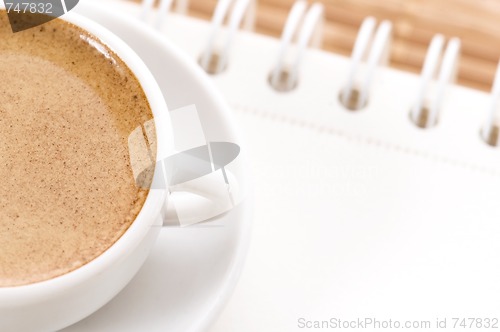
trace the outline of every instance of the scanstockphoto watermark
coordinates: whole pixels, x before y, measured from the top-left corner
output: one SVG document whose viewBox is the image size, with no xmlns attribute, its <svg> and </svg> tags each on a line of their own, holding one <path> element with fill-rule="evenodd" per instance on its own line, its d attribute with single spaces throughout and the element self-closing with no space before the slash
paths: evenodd
<svg viewBox="0 0 500 332">
<path fill-rule="evenodd" d="M 379 319 L 372 317 L 367 317 L 351 319 L 344 319 L 333 317 L 326 320 L 312 320 L 304 318 L 299 318 L 297 322 L 297 326 L 302 329 L 377 329 L 398 329 L 402 328 L 429 329 L 433 326 L 430 320 L 414 320 L 402 321 L 390 319 Z"/>
<path fill-rule="evenodd" d="M 159 114 L 134 129 L 128 136 L 128 148 L 130 165 L 137 189 L 168 191 L 169 200 L 167 208 L 164 212 L 164 227 L 182 227 L 198 225 L 207 222 L 236 208 L 243 200 L 244 195 L 240 179 L 239 158 L 241 150 L 239 145 L 233 142 L 221 141 L 209 141 L 196 106 L 193 104 L 164 113 Z M 163 132 L 156 131 L 156 124 L 163 124 L 165 128 L 172 127 L 174 137 L 169 137 Z M 158 140 L 164 143 L 161 149 L 157 146 Z"/>
<path fill-rule="evenodd" d="M 389 318 L 381 319 L 374 317 L 360 317 L 352 319 L 343 319 L 334 317 L 324 320 L 315 320 L 302 317 L 297 319 L 297 328 L 307 330 L 321 329 L 342 330 L 358 330 L 362 329 L 371 330 L 376 329 L 381 330 L 385 329 L 390 330 L 408 330 L 412 329 L 417 330 L 467 330 L 471 331 L 484 330 L 496 330 L 500 329 L 499 318 L 493 317 L 454 317 L 438 318 L 427 320 L 401 320 Z"/>
</svg>

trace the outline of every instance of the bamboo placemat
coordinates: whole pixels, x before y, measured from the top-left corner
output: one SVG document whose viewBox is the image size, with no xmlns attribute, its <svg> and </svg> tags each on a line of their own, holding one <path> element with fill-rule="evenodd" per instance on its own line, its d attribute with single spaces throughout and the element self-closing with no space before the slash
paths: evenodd
<svg viewBox="0 0 500 332">
<path fill-rule="evenodd" d="M 490 90 L 498 61 L 500 57 L 500 0 L 317 0 L 325 5 L 324 49 L 333 52 L 345 55 L 350 55 L 358 29 L 366 16 L 373 16 L 380 20 L 389 19 L 393 24 L 393 36 L 390 65 L 397 68 L 418 73 L 421 69 L 427 48 L 434 34 L 441 33 L 448 37 L 459 37 L 462 41 L 462 50 L 459 64 L 458 83 L 478 89 Z M 257 17 L 255 30 L 260 33 L 279 37 L 294 0 L 259 0 L 257 7 Z M 209 20 L 218 0 L 190 0 L 189 15 Z"/>
</svg>

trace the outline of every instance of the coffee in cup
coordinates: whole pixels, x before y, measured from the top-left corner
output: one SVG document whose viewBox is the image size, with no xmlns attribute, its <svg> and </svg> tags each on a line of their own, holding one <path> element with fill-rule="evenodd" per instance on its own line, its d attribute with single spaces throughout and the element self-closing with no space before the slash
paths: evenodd
<svg viewBox="0 0 500 332">
<path fill-rule="evenodd" d="M 90 262 L 103 253 L 119 239 L 135 220 L 148 195 L 148 188 L 137 187 L 130 163 L 128 135 L 153 117 L 146 95 L 134 74 L 114 52 L 98 39 L 75 25 L 62 20 L 55 20 L 29 30 L 13 33 L 5 11 L 0 11 L 0 75 L 2 82 L 0 93 L 0 209 L 0 287 L 18 286 L 45 281 L 68 273 Z M 148 147 L 150 158 L 154 161 L 156 151 Z"/>
</svg>

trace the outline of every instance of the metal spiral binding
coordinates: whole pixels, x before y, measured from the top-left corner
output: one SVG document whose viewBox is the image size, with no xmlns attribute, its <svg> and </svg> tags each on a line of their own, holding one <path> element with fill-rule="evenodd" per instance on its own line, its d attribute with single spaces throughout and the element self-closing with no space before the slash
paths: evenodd
<svg viewBox="0 0 500 332">
<path fill-rule="evenodd" d="M 161 28 L 162 25 L 167 14 L 172 10 L 178 13 L 182 14 L 186 14 L 189 6 L 189 0 L 160 0 L 159 3 L 158 10 L 156 15 L 156 19 L 154 24 L 156 28 Z M 142 9 L 140 17 L 143 21 L 147 21 L 150 17 L 156 0 L 142 0 Z"/>
<path fill-rule="evenodd" d="M 316 3 L 312 4 L 307 11 L 307 1 L 296 1 L 288 17 L 282 34 L 280 46 L 276 63 L 269 77 L 269 82 L 272 87 L 278 91 L 289 91 L 296 87 L 298 80 L 298 74 L 301 63 L 308 45 L 315 47 L 320 47 L 322 41 L 323 5 Z M 293 47 L 295 49 L 289 50 Z"/>
<path fill-rule="evenodd" d="M 342 104 L 348 109 L 353 111 L 358 110 L 366 106 L 370 89 L 376 69 L 381 66 L 388 64 L 392 27 L 392 23 L 386 20 L 381 23 L 375 33 L 376 21 L 374 17 L 369 17 L 364 20 L 358 33 L 351 57 L 351 66 L 346 83 L 339 97 Z"/>
<path fill-rule="evenodd" d="M 488 116 L 481 132 L 482 137 L 486 143 L 492 146 L 500 146 L 500 61 L 497 69 L 494 83 L 492 88 L 490 105 L 489 109 Z"/>
<path fill-rule="evenodd" d="M 437 33 L 432 40 L 427 52 L 421 75 L 420 84 L 415 101 L 410 113 L 411 120 L 419 127 L 424 128 L 429 128 L 437 124 L 439 114 L 445 95 L 446 90 L 450 83 L 454 82 L 457 74 L 458 60 L 460 49 L 460 40 L 457 38 L 453 38 L 449 41 L 443 56 L 442 54 L 445 41 L 445 37 Z M 439 75 L 436 82 L 436 75 L 439 68 Z"/>
<path fill-rule="evenodd" d="M 226 68 L 232 44 L 243 20 L 243 27 L 248 30 L 253 29 L 255 18 L 255 0 L 219 0 L 212 19 L 212 26 L 206 47 L 199 60 L 201 66 L 208 74 L 216 74 L 220 73 Z M 223 29 L 223 23 L 228 16 L 228 25 L 226 29 Z M 223 35 L 226 31 L 226 36 Z"/>
</svg>

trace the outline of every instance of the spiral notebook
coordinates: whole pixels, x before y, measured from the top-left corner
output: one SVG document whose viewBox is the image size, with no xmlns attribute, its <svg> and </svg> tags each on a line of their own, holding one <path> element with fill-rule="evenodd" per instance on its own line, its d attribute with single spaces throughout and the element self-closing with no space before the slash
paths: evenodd
<svg viewBox="0 0 500 332">
<path fill-rule="evenodd" d="M 388 321 L 419 323 L 421 328 L 428 322 L 432 328 L 445 319 L 450 330 L 458 319 L 489 319 L 491 324 L 500 318 L 500 165 L 498 101 L 500 78 L 491 94 L 453 85 L 460 50 L 460 39 L 438 35 L 431 41 L 421 76 L 384 67 L 390 48 L 391 22 L 367 18 L 361 26 L 351 58 L 313 49 L 321 40 L 321 5 L 298 1 L 291 9 L 281 40 L 256 34 L 238 27 L 251 27 L 253 13 L 251 1 L 220 0 L 211 23 L 169 11 L 173 1 L 163 1 L 154 9 L 151 1 L 139 3 L 108 1 L 112 5 L 156 28 L 211 74 L 215 85 L 220 89 L 233 109 L 249 148 L 254 172 L 256 202 L 253 241 L 242 278 L 224 312 L 211 331 L 299 331 L 312 327 L 325 330 L 341 327 L 341 321 L 353 322 L 369 318 L 382 324 L 365 327 L 353 324 L 349 330 L 381 330 Z M 177 1 L 181 9 L 187 2 Z"/>
</svg>

